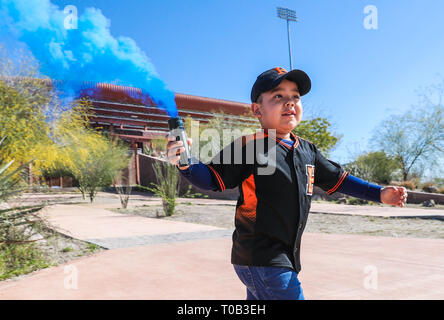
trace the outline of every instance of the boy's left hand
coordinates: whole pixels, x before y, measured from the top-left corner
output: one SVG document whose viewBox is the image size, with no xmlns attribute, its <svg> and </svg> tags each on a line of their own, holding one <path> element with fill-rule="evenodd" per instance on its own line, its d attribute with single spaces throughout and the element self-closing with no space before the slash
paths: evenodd
<svg viewBox="0 0 444 320">
<path fill-rule="evenodd" d="M 391 205 L 396 206 L 403 207 L 407 199 L 408 194 L 407 193 L 407 189 L 404 187 L 391 186 L 387 186 L 382 188 L 380 196 L 381 200 L 382 203 Z"/>
</svg>

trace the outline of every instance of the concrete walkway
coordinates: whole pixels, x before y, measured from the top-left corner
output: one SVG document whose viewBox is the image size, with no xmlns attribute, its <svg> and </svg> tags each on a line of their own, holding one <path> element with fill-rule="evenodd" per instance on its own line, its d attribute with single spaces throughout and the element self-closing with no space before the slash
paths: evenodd
<svg viewBox="0 0 444 320">
<path fill-rule="evenodd" d="M 0 283 L 0 299 L 192 299 L 245 299 L 244 287 L 235 274 L 229 261 L 232 240 L 228 238 L 206 239 L 109 250 L 62 265 L 31 274 L 18 281 L 7 281 Z M 303 268 L 300 277 L 306 299 L 444 299 L 444 240 L 408 239 L 377 237 L 319 234 L 304 234 L 302 257 Z"/>
<path fill-rule="evenodd" d="M 232 230 L 161 219 L 153 219 L 136 216 L 123 215 L 99 208 L 81 205 L 56 205 L 48 208 L 44 213 L 58 228 L 77 238 L 101 244 L 111 249 L 58 266 L 38 271 L 17 280 L 0 282 L 0 299 L 245 299 L 245 289 L 233 270 L 230 261 Z M 302 271 L 299 276 L 307 299 L 444 299 L 444 240 L 430 239 L 377 237 L 367 236 L 305 233 L 302 242 Z"/>
<path fill-rule="evenodd" d="M 69 205 L 56 205 L 44 208 L 42 214 L 57 230 L 72 237 L 83 240 L 109 238 L 121 238 L 152 235 L 157 235 L 177 233 L 184 233 L 218 230 L 224 230 L 217 227 L 198 224 L 187 223 L 178 221 L 168 221 L 168 223 L 163 219 L 146 218 L 141 216 L 116 213 L 108 210 L 91 206 Z"/>
<path fill-rule="evenodd" d="M 412 208 L 404 207 L 402 208 L 385 205 L 381 206 L 361 205 L 355 205 L 337 204 L 325 202 L 320 203 L 312 202 L 310 212 L 315 213 L 343 214 L 348 215 L 362 215 L 369 216 L 392 217 L 410 217 L 435 218 L 444 220 L 444 210 L 432 208 Z"/>
</svg>

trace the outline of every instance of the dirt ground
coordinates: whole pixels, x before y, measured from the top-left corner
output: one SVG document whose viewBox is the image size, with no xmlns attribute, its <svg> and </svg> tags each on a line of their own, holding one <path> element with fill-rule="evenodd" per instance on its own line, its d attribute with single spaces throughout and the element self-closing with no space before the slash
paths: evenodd
<svg viewBox="0 0 444 320">
<path fill-rule="evenodd" d="M 36 246 L 41 252 L 50 266 L 56 266 L 74 260 L 83 256 L 87 256 L 100 251 L 106 250 L 100 246 L 66 236 L 59 233 L 55 233 L 52 236 L 35 242 Z M 30 273 L 12 277 L 2 281 L 16 281 L 35 272 L 40 270 L 35 271 Z"/>
<path fill-rule="evenodd" d="M 444 239 L 444 221 L 435 219 L 415 218 L 392 218 L 330 214 L 310 213 L 305 232 L 348 234 L 397 237 L 408 237 L 425 238 Z M 156 205 L 142 206 L 126 209 L 110 209 L 114 211 L 127 214 L 134 214 L 153 218 L 157 218 L 210 225 L 225 228 L 234 228 L 234 219 L 235 205 L 199 205 L 189 202 L 185 202 L 176 206 L 176 212 L 173 216 L 165 217 L 161 206 Z"/>
<path fill-rule="evenodd" d="M 62 264 L 70 261 L 79 257 L 87 255 L 101 251 L 105 249 L 97 245 L 80 240 L 68 237 L 62 234 L 56 233 L 56 235 L 50 238 L 40 241 L 39 245 L 39 249 L 43 251 L 48 260 L 54 265 Z"/>
</svg>

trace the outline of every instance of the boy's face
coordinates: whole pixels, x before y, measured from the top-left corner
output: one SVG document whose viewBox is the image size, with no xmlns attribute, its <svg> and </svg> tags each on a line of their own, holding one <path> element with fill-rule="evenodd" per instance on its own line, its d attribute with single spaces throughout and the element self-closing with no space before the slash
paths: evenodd
<svg viewBox="0 0 444 320">
<path fill-rule="evenodd" d="M 303 110 L 297 84 L 291 81 L 285 79 L 276 87 L 269 91 L 262 93 L 256 104 L 252 103 L 251 107 L 254 115 L 259 119 L 263 128 L 272 129 L 276 129 L 276 134 L 285 134 L 290 132 L 301 122 Z"/>
</svg>

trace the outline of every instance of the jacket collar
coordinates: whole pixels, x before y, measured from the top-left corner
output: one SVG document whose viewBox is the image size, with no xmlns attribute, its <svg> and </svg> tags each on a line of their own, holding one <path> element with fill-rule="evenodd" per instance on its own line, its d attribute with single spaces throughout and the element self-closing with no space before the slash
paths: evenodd
<svg viewBox="0 0 444 320">
<path fill-rule="evenodd" d="M 298 136 L 297 136 L 292 132 L 290 132 L 290 139 L 294 141 L 295 141 L 292 147 L 283 142 L 281 138 L 278 138 L 275 134 L 275 132 L 270 132 L 268 129 L 264 128 L 263 127 L 264 134 L 265 132 L 265 137 L 269 136 L 269 137 L 274 139 L 280 144 L 291 150 L 297 148 L 298 144 L 299 146 L 299 141 Z"/>
</svg>

